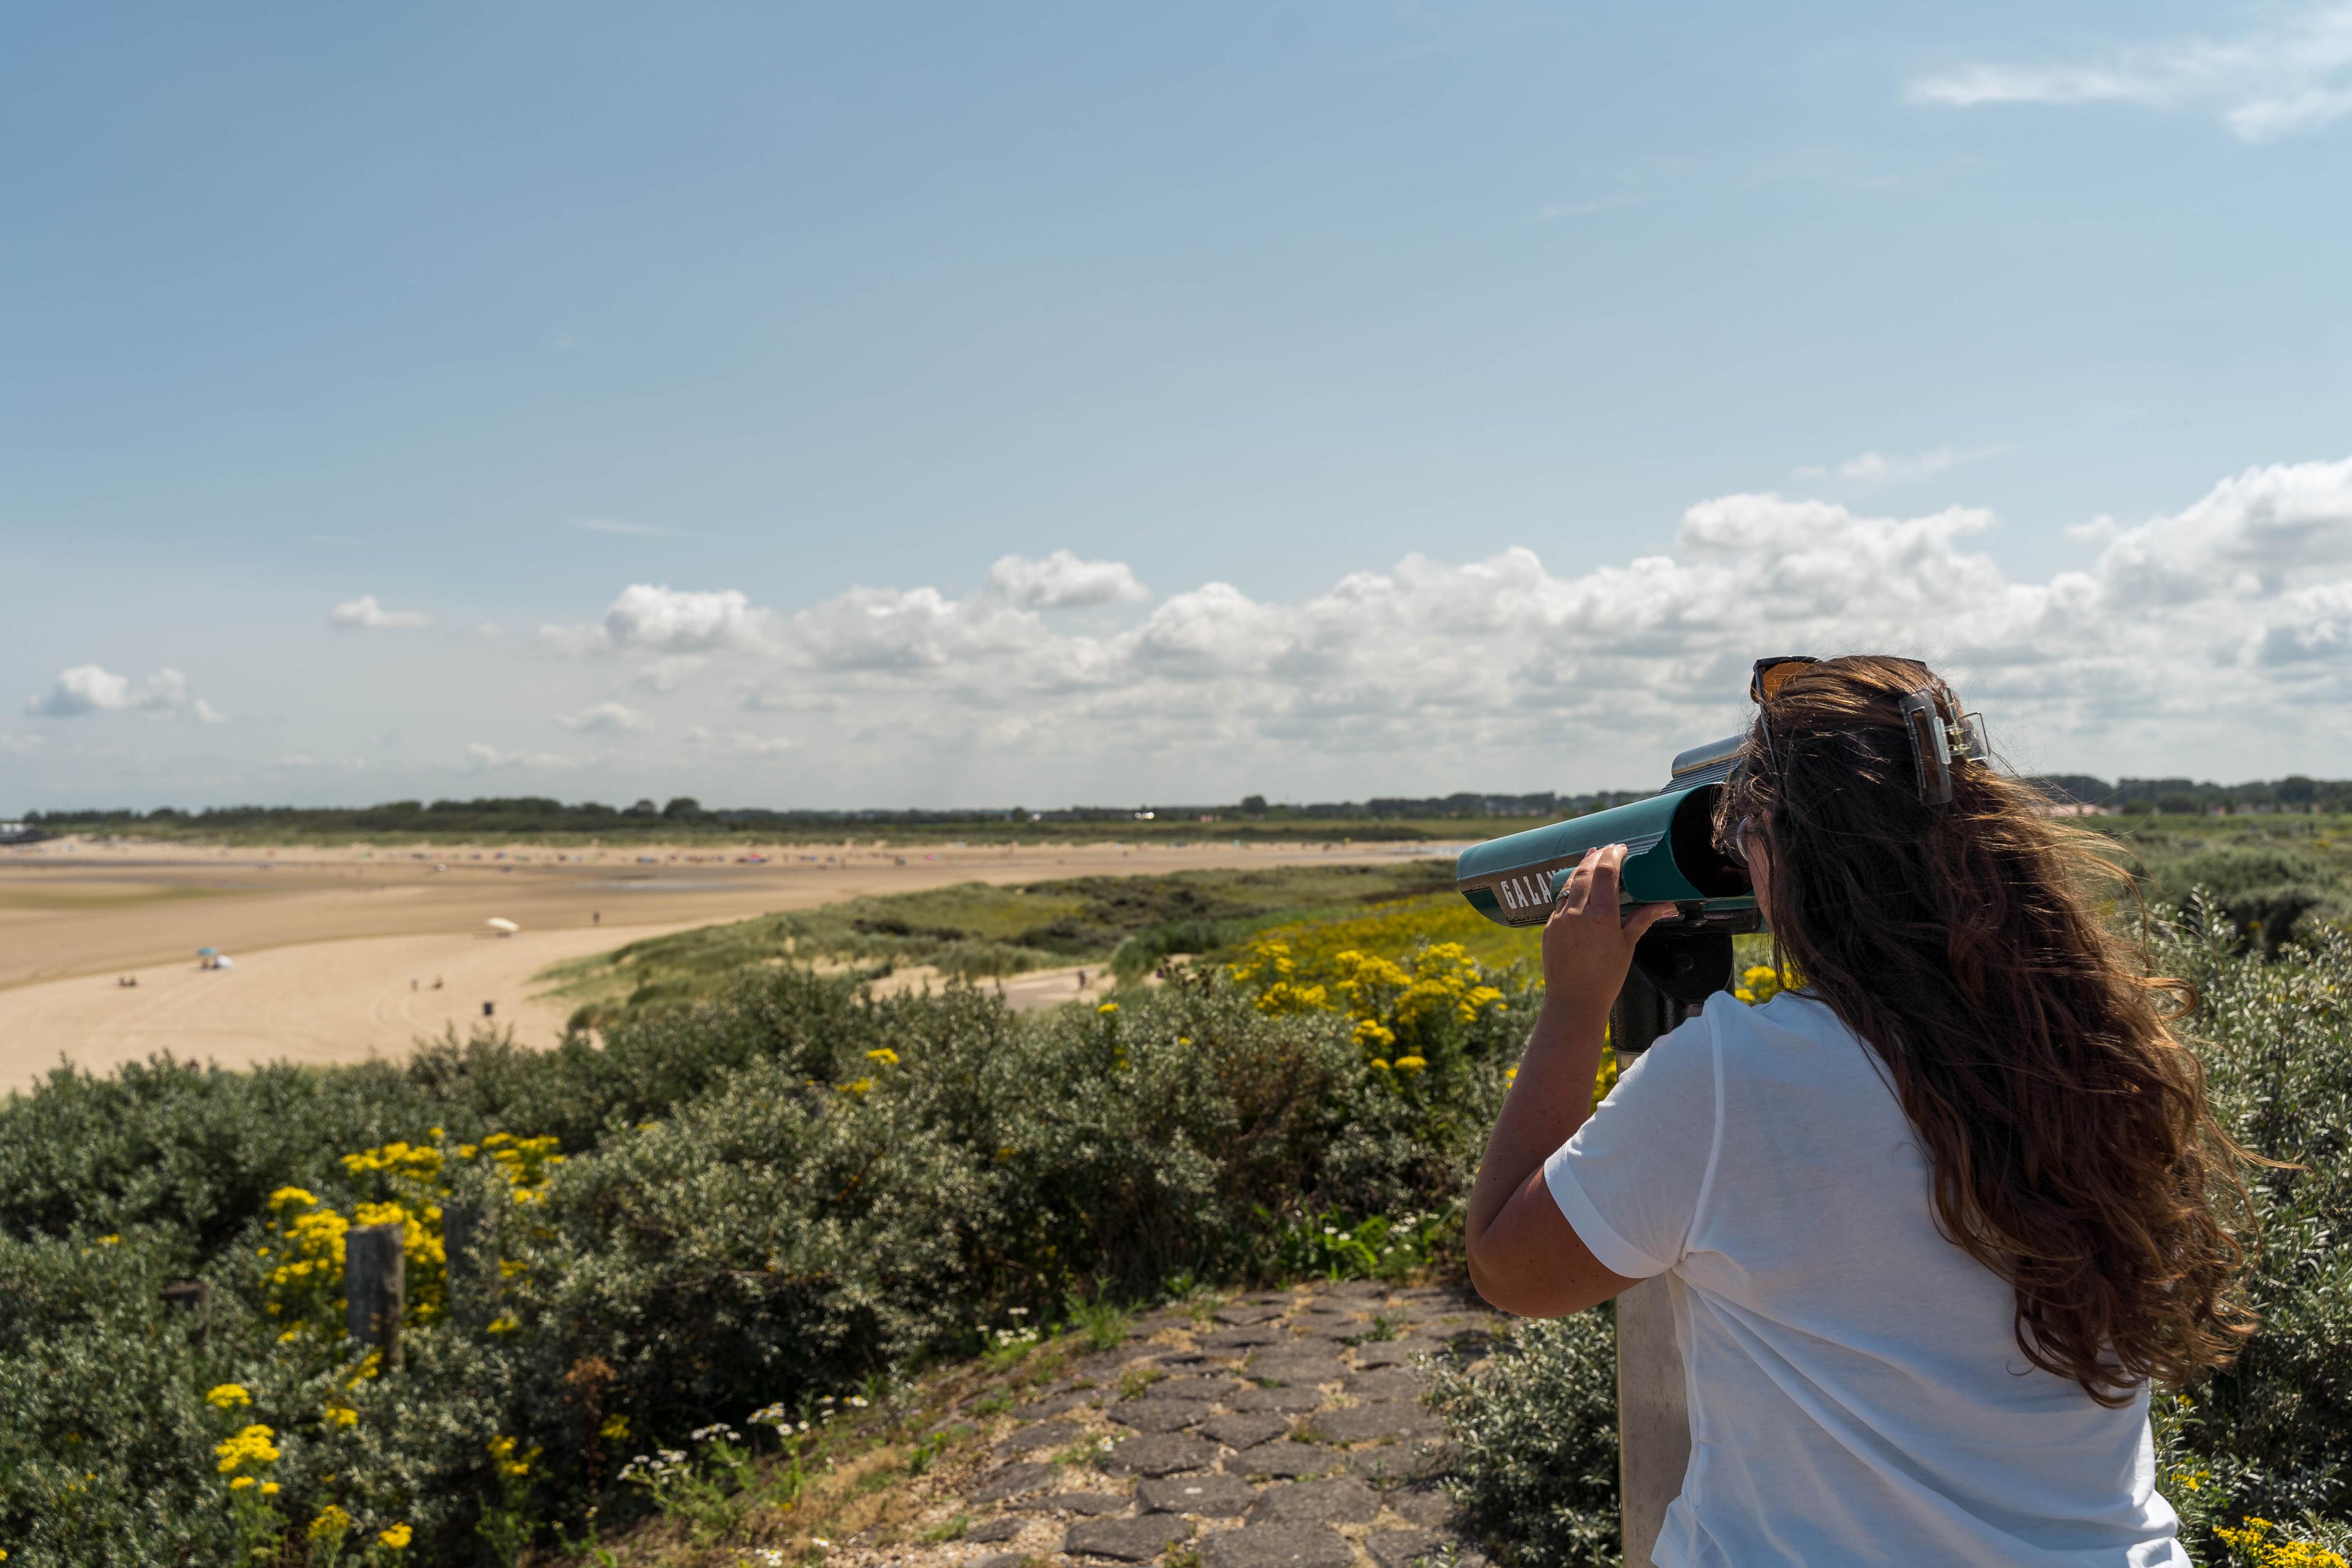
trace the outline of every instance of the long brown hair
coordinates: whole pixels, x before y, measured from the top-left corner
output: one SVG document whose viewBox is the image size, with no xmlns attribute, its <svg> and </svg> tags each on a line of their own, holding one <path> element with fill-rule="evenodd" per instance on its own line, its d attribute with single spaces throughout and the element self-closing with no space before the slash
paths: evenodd
<svg viewBox="0 0 2352 1568">
<path fill-rule="evenodd" d="M 2101 1405 L 2121 1405 L 2148 1379 L 2179 1384 L 2229 1361 L 2254 1322 L 2238 1293 L 2249 1207 L 2236 1165 L 2246 1156 L 2219 1130 L 2207 1105 L 2200 1063 L 2168 1027 L 2195 1004 L 2184 983 L 2148 978 L 2097 919 L 2085 889 L 2111 866 L 2048 815 L 2032 788 L 1979 762 L 1955 763 L 1948 805 L 1926 802 L 1898 705 L 1907 692 L 1948 689 L 1922 663 L 1883 656 L 1829 658 L 1790 678 L 1764 707 L 1718 807 L 1717 837 L 1759 834 L 1770 855 L 1768 921 L 1796 975 L 1874 1052 L 1929 1161 L 1933 1208 L 1941 1233 L 2014 1287 L 2016 1340 L 2032 1365 L 2075 1381 Z"/>
</svg>

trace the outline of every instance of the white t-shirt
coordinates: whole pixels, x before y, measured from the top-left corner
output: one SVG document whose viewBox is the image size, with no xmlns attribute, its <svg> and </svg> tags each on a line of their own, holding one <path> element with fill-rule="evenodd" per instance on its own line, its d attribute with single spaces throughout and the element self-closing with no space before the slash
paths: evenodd
<svg viewBox="0 0 2352 1568">
<path fill-rule="evenodd" d="M 1569 1222 L 1605 1268 L 1634 1279 L 1667 1273 L 1686 1379 L 1694 1447 L 1681 1494 L 1670 1507 L 1653 1560 L 1661 1568 L 1719 1568 L 1872 1563 L 2188 1567 L 2172 1508 L 2158 1494 L 2146 1392 L 2118 1409 L 2101 1408 L 2074 1383 L 2031 1366 L 2014 1341 L 2012 1288 L 1937 1232 L 1925 1156 L 1873 1053 L 1818 1000 L 1787 994 L 1752 1009 L 1724 994 L 1641 1057 L 1578 1132 L 1546 1164 L 1547 1184 Z"/>
</svg>

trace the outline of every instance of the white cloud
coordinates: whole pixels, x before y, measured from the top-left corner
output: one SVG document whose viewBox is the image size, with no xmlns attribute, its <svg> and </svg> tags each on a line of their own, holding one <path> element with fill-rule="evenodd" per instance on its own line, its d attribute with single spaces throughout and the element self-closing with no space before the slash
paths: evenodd
<svg viewBox="0 0 2352 1568">
<path fill-rule="evenodd" d="M 610 535 L 638 537 L 668 537 L 670 531 L 655 525 L 620 520 L 599 518 L 579 518 L 571 520 L 570 526 L 577 530 Z"/>
<path fill-rule="evenodd" d="M 373 595 L 364 595 L 334 606 L 329 616 L 331 626 L 342 629 L 413 629 L 431 625 L 434 617 L 427 613 L 415 611 L 393 611 L 383 608 Z"/>
<path fill-rule="evenodd" d="M 576 714 L 556 716 L 556 722 L 568 729 L 591 732 L 614 732 L 640 731 L 650 727 L 651 721 L 648 716 L 616 700 L 606 700 L 593 705 Z"/>
<path fill-rule="evenodd" d="M 697 727 L 688 731 L 688 739 L 696 745 L 709 747 L 726 754 L 744 758 L 758 758 L 780 755 L 794 748 L 795 742 L 789 739 L 762 737 L 739 731 L 720 735 L 705 727 Z"/>
<path fill-rule="evenodd" d="M 228 716 L 213 708 L 209 702 L 202 699 L 196 699 L 193 704 L 192 710 L 199 721 L 208 724 L 225 724 L 230 721 Z"/>
<path fill-rule="evenodd" d="M 709 662 L 704 655 L 665 655 L 649 662 L 637 674 L 635 680 L 640 687 L 657 693 L 667 693 L 678 688 L 688 678 Z"/>
<path fill-rule="evenodd" d="M 1121 562 L 1085 561 L 1065 548 L 1039 560 L 1008 553 L 993 563 L 987 576 L 988 586 L 1022 607 L 1034 609 L 1088 606 L 1144 601 L 1150 595 L 1129 567 Z"/>
<path fill-rule="evenodd" d="M 640 584 L 627 586 L 607 608 L 600 623 L 593 626 L 543 626 L 540 635 L 543 645 L 560 652 L 576 656 L 604 652 L 698 653 L 720 650 L 760 652 L 773 646 L 773 613 L 753 608 L 740 590 L 684 591 Z"/>
<path fill-rule="evenodd" d="M 1964 450 L 1945 447 L 1909 455 L 1888 455 L 1871 450 L 1834 465 L 1806 465 L 1794 470 L 1796 477 L 1809 479 L 1834 478 L 1870 486 L 1908 482 L 1935 477 L 1962 464 L 1995 455 L 2000 448 L 1989 447 Z"/>
<path fill-rule="evenodd" d="M 476 742 L 465 747 L 467 771 L 478 773 L 515 770 L 545 771 L 551 772 L 570 770 L 579 765 L 574 760 L 556 754 L 540 752 L 506 752 L 484 742 Z"/>
<path fill-rule="evenodd" d="M 72 667 L 61 672 L 49 693 L 28 700 L 26 712 L 48 718 L 71 718 L 103 712 L 135 710 L 159 714 L 191 710 L 205 722 L 226 722 L 226 719 L 207 703 L 193 699 L 184 674 L 168 667 L 162 668 L 134 687 L 130 679 L 92 663 Z"/>
<path fill-rule="evenodd" d="M 992 752 L 1030 774 L 1126 759 L 1139 780 L 1161 777 L 1160 759 L 1279 769 L 1337 764 L 1368 778 L 1569 765 L 1577 757 L 1659 755 L 1740 722 L 1746 664 L 1759 652 L 1907 651 L 1945 666 L 2000 727 L 2022 724 L 2084 752 L 2135 741 L 2158 715 L 2176 737 L 2278 724 L 2304 694 L 2338 692 L 2352 709 L 2352 459 L 2249 468 L 2173 513 L 2085 531 L 2081 563 L 2041 577 L 2011 576 L 1986 551 L 1994 514 L 1961 506 L 1908 516 L 1767 492 L 1724 495 L 1689 507 L 1668 551 L 1562 574 L 1526 548 L 1456 563 L 1416 554 L 1294 601 L 1264 602 L 1233 583 L 1211 582 L 1167 598 L 1126 630 L 1060 631 L 995 583 L 961 598 L 936 587 L 854 590 L 786 616 L 731 597 L 725 616 L 760 627 L 766 646 L 745 705 L 793 711 L 800 754 L 900 760 L 901 768 L 966 767 Z"/>
<path fill-rule="evenodd" d="M 2124 103 L 2161 110 L 2191 110 L 2215 114 L 2234 136 L 2253 143 L 2317 129 L 2352 111 L 2352 4 L 2333 0 L 2274 12 L 2275 20 L 2235 38 L 2217 40 L 2195 36 L 2115 49 L 2097 60 L 2052 65 L 1974 63 L 1911 82 L 1907 96 L 1916 103 L 1958 107 L 2024 102 L 2063 105 Z"/>
</svg>

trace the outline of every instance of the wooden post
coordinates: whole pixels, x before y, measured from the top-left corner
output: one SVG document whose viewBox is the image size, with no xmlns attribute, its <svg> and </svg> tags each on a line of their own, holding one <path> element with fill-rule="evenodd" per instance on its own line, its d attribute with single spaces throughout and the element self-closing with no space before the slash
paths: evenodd
<svg viewBox="0 0 2352 1568">
<path fill-rule="evenodd" d="M 404 1225 L 393 1223 L 350 1229 L 346 1234 L 347 1331 L 352 1340 L 381 1350 L 381 1368 L 387 1372 L 401 1370 L 402 1363 L 401 1328 L 404 1312 Z"/>
<path fill-rule="evenodd" d="M 447 1309 L 452 1321 L 469 1328 L 480 1328 L 494 1319 L 501 1292 L 501 1279 L 498 1265 L 495 1222 L 478 1206 L 446 1203 L 442 1208 Z"/>
<path fill-rule="evenodd" d="M 175 1281 L 162 1288 L 161 1296 L 165 1304 L 187 1315 L 191 1321 L 186 1331 L 188 1342 L 192 1346 L 202 1348 L 208 1343 L 210 1322 L 210 1293 L 208 1282 L 201 1279 Z"/>
<path fill-rule="evenodd" d="M 1668 1507 L 1682 1490 L 1691 1449 L 1685 1377 L 1675 1331 L 1673 1282 L 1664 1276 L 1643 1281 L 1615 1299 L 1622 1559 L 1628 1568 L 1647 1568 Z M 1611 1039 L 1622 1065 L 1702 1009 L 1706 995 L 1730 983 L 1730 943 L 1727 936 L 1690 940 L 1660 954 L 1647 936 L 1641 950 L 1651 963 L 1632 969 L 1611 1013 Z M 1645 968 L 1665 977 L 1678 995 L 1669 995 L 1654 984 Z"/>
</svg>

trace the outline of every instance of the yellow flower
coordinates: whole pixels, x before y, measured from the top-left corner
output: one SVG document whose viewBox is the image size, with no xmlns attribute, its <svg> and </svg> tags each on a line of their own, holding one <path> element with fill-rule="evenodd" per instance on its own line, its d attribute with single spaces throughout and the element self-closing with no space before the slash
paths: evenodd
<svg viewBox="0 0 2352 1568">
<path fill-rule="evenodd" d="M 255 1479 L 249 1476 L 237 1476 L 233 1479 L 229 1484 L 232 1490 L 240 1490 L 256 1485 Z"/>
<path fill-rule="evenodd" d="M 1370 1063 L 1370 1067 L 1377 1070 L 1385 1071 L 1391 1068 L 1391 1064 L 1385 1058 L 1374 1058 Z"/>
<path fill-rule="evenodd" d="M 260 1484 L 259 1490 L 263 1496 L 273 1496 L 278 1494 L 280 1489 L 279 1484 L 274 1481 L 265 1481 Z M 246 1478 L 239 1478 L 240 1482 Z"/>
<path fill-rule="evenodd" d="M 205 1397 L 207 1403 L 223 1411 L 248 1405 L 252 1403 L 250 1394 L 244 1386 L 234 1384 L 225 1384 L 213 1387 Z"/>
<path fill-rule="evenodd" d="M 315 1540 L 331 1537 L 339 1540 L 349 1531 L 353 1522 L 352 1517 L 340 1506 L 330 1503 L 310 1524 L 307 1533 L 310 1539 Z"/>
<path fill-rule="evenodd" d="M 842 1091 L 862 1097 L 872 1089 L 873 1084 L 870 1079 L 860 1078 L 840 1086 Z"/>
<path fill-rule="evenodd" d="M 881 1047 L 865 1053 L 867 1059 L 885 1067 L 898 1065 L 899 1057 L 892 1048 Z"/>
<path fill-rule="evenodd" d="M 1515 1082 L 1519 1068 L 1515 1065 L 1507 1068 L 1505 1075 L 1507 1082 Z"/>
<path fill-rule="evenodd" d="M 280 1458 L 280 1451 L 271 1440 L 274 1436 L 274 1429 L 265 1425 L 254 1424 L 247 1426 L 234 1436 L 215 1447 L 215 1451 L 219 1458 L 218 1471 L 225 1474 L 233 1472 L 248 1460 L 258 1465 L 271 1463 Z"/>
<path fill-rule="evenodd" d="M 625 1415 L 616 1414 L 607 1417 L 599 1428 L 600 1436 L 612 1439 L 625 1439 L 629 1434 L 629 1421 Z"/>
<path fill-rule="evenodd" d="M 323 1414 L 331 1425 L 342 1427 L 355 1426 L 359 1419 L 359 1415 L 355 1408 L 339 1404 L 329 1405 Z"/>
<path fill-rule="evenodd" d="M 384 1547 L 395 1551 L 404 1550 L 410 1543 L 413 1533 L 410 1526 L 404 1522 L 395 1524 L 379 1532 L 378 1540 Z"/>
<path fill-rule="evenodd" d="M 110 1234 L 98 1238 L 100 1246 L 110 1246 L 119 1245 L 122 1239 L 120 1234 Z"/>
<path fill-rule="evenodd" d="M 1115 1002 L 1105 1002 L 1097 1008 L 1097 1016 L 1107 1016 L 1115 1015 L 1119 1009 L 1119 1005 Z"/>
<path fill-rule="evenodd" d="M 1424 1058 L 1416 1054 L 1398 1058 L 1393 1065 L 1397 1069 L 1412 1073 L 1418 1073 L 1423 1070 L 1427 1065 Z"/>
<path fill-rule="evenodd" d="M 518 1331 L 520 1326 L 518 1319 L 510 1312 L 501 1314 L 486 1326 L 486 1331 L 495 1334 L 507 1333 Z"/>
</svg>

